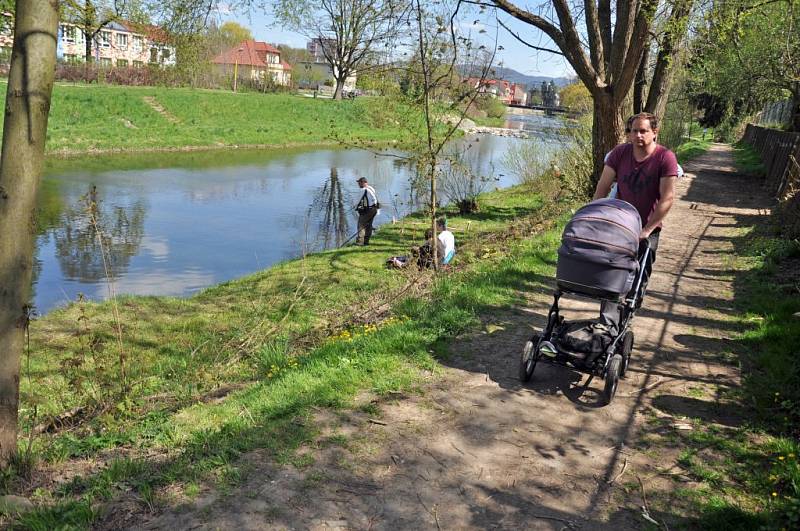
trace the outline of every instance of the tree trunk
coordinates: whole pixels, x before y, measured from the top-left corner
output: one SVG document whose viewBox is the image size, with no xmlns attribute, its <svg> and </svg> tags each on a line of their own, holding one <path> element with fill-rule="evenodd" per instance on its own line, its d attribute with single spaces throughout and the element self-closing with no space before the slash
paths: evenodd
<svg viewBox="0 0 800 531">
<path fill-rule="evenodd" d="M 648 42 L 645 47 L 638 68 L 634 84 L 633 103 L 633 113 L 637 114 L 643 111 L 647 97 L 647 67 L 649 60 L 650 43 Z"/>
<path fill-rule="evenodd" d="M 343 97 L 343 93 L 344 89 L 345 79 L 336 79 L 335 91 L 333 97 L 333 99 L 337 100 L 341 100 Z"/>
<path fill-rule="evenodd" d="M 54 77 L 58 16 L 58 3 L 51 0 L 17 0 L 13 48 L 8 83 L 0 169 L 0 291 L 0 466 L 5 466 L 17 450 L 16 434 L 18 421 L 20 362 L 28 319 L 35 223 L 36 193 L 43 165 L 47 123 Z"/>
<path fill-rule="evenodd" d="M 88 66 L 93 60 L 93 52 L 92 48 L 93 40 L 89 31 L 84 31 L 85 49 L 85 62 Z"/>
<path fill-rule="evenodd" d="M 433 266 L 434 270 L 439 271 L 438 259 L 439 261 L 437 241 L 438 237 L 436 219 L 437 214 L 436 163 L 436 159 L 432 157 L 430 163 L 429 173 L 430 183 L 431 207 L 431 230 L 432 238 L 429 243 L 431 247 L 431 251 L 433 260 Z"/>
<path fill-rule="evenodd" d="M 624 139 L 624 132 L 622 112 L 622 105 L 615 105 L 613 93 L 606 91 L 599 91 L 594 94 L 593 103 L 593 124 L 592 147 L 594 170 L 592 177 L 592 183 L 595 187 L 603 170 L 605 155 Z"/>
<path fill-rule="evenodd" d="M 675 4 L 669 21 L 670 27 L 665 33 L 658 55 L 647 99 L 644 110 L 655 114 L 659 119 L 663 119 L 679 53 L 680 44 L 685 36 L 688 25 L 689 16 L 694 0 L 681 0 Z"/>
</svg>

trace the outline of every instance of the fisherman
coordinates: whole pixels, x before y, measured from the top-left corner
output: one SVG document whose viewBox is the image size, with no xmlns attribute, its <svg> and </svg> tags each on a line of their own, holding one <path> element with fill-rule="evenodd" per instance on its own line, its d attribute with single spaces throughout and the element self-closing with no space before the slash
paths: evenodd
<svg viewBox="0 0 800 531">
<path fill-rule="evenodd" d="M 357 181 L 359 188 L 364 192 L 355 208 L 359 215 L 358 222 L 358 233 L 356 245 L 368 245 L 371 236 L 373 232 L 373 221 L 378 212 L 379 206 L 375 190 L 371 185 L 370 187 L 365 177 L 360 177 Z"/>
</svg>

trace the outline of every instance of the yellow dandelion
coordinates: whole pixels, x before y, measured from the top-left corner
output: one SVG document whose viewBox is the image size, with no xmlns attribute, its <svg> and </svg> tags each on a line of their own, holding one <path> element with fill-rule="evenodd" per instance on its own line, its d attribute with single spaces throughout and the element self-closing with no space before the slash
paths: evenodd
<svg viewBox="0 0 800 531">
<path fill-rule="evenodd" d="M 779 456 L 778 459 L 782 461 L 785 459 L 784 456 Z"/>
<path fill-rule="evenodd" d="M 775 497 L 777 497 L 778 493 L 777 495 L 777 492 L 772 492 L 772 496 Z"/>
</svg>

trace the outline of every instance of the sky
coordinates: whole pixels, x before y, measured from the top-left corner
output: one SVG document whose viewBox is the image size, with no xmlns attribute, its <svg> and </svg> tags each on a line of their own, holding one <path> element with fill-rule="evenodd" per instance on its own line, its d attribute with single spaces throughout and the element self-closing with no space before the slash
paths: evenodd
<svg viewBox="0 0 800 531">
<path fill-rule="evenodd" d="M 498 45 L 504 48 L 497 53 L 495 64 L 513 69 L 527 75 L 554 77 L 574 77 L 574 72 L 563 57 L 544 52 L 540 52 L 527 47 L 514 38 L 501 26 L 498 30 Z M 225 5 L 221 3 L 218 16 L 219 22 L 234 21 L 250 29 L 255 39 L 273 44 L 284 44 L 298 48 L 305 48 L 307 38 L 300 34 L 285 30 L 274 26 L 274 17 L 260 9 L 240 12 L 233 12 Z M 549 40 L 541 37 L 541 32 L 506 15 L 502 15 L 502 21 L 531 44 L 551 48 L 555 47 Z M 486 30 L 485 36 L 491 36 L 491 43 L 487 41 L 487 45 L 493 43 L 495 32 L 495 26 L 490 26 L 479 23 L 474 26 L 471 19 L 465 23 L 470 26 L 464 30 L 474 30 L 474 35 L 482 28 Z M 491 24 L 497 24 L 492 19 Z"/>
</svg>

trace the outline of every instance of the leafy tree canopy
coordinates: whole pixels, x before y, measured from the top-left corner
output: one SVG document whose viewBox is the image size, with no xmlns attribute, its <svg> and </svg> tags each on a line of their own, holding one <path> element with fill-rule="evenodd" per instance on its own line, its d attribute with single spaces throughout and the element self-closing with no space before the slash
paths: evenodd
<svg viewBox="0 0 800 531">
<path fill-rule="evenodd" d="M 588 112 L 592 109 L 592 98 L 590 93 L 583 83 L 576 81 L 563 88 L 559 93 L 561 105 L 574 111 L 583 113 Z"/>
<path fill-rule="evenodd" d="M 222 42 L 229 47 L 234 46 L 244 41 L 252 40 L 254 38 L 250 29 L 242 26 L 236 22 L 230 21 L 222 24 L 218 29 L 219 37 Z"/>
<path fill-rule="evenodd" d="M 698 102 L 713 110 L 713 120 L 738 119 L 759 109 L 765 103 L 791 97 L 794 101 L 795 114 L 794 123 L 795 130 L 800 130 L 797 108 L 800 104 L 800 39 L 797 32 L 800 27 L 800 0 L 783 0 L 763 1 L 751 0 L 746 2 L 719 2 L 707 13 L 705 27 L 695 42 L 690 69 L 692 75 L 691 88 Z"/>
</svg>

